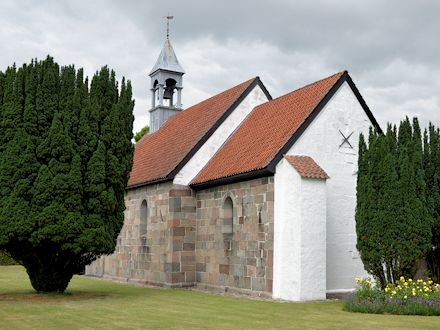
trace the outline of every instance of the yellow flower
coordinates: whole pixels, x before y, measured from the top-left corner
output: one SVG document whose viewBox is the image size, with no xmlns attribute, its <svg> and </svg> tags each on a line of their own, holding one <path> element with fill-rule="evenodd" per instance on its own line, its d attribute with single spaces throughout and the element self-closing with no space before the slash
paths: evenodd
<svg viewBox="0 0 440 330">
<path fill-rule="evenodd" d="M 406 296 L 405 294 L 404 299 L 407 299 L 407 295 Z"/>
</svg>

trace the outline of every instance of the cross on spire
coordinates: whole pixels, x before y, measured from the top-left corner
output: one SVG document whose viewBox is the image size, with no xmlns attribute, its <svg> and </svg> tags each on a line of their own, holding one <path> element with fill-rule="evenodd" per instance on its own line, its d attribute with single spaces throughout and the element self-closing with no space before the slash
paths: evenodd
<svg viewBox="0 0 440 330">
<path fill-rule="evenodd" d="M 162 17 L 166 19 L 167 19 L 167 32 L 166 36 L 168 40 L 169 38 L 169 26 L 170 20 L 174 18 L 174 16 L 167 15 L 167 16 Z"/>
</svg>

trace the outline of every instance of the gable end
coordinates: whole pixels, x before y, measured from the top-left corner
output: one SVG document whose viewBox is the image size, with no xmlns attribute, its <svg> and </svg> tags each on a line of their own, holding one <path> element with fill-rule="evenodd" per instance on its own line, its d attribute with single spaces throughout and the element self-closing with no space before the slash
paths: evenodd
<svg viewBox="0 0 440 330">
<path fill-rule="evenodd" d="M 184 166 L 196 153 L 207 141 L 212 135 L 229 116 L 242 102 L 255 87 L 259 86 L 269 101 L 272 100 L 272 97 L 258 76 L 254 80 L 237 99 L 220 118 L 208 131 L 190 151 L 184 158 L 176 167 L 164 180 L 173 180 L 174 178 Z"/>
<path fill-rule="evenodd" d="M 344 71 L 343 75 L 339 79 L 332 87 L 307 118 L 304 122 L 292 136 L 287 143 L 283 146 L 275 157 L 270 163 L 267 167 L 268 172 L 275 173 L 275 167 L 283 157 L 289 151 L 293 145 L 309 126 L 319 114 L 342 85 L 345 82 L 347 82 L 355 96 L 370 120 L 375 129 L 380 133 L 383 133 L 378 123 L 375 118 L 347 71 Z"/>
</svg>

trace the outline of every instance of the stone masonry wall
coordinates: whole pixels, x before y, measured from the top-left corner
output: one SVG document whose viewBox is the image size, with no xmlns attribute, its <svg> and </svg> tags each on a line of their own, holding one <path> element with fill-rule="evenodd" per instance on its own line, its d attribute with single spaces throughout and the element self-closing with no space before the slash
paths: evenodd
<svg viewBox="0 0 440 330">
<path fill-rule="evenodd" d="M 195 279 L 195 231 L 196 201 L 194 192 L 187 186 L 173 185 L 171 181 L 128 190 L 125 196 L 126 207 L 124 225 L 118 238 L 115 252 L 111 255 L 102 257 L 86 267 L 86 275 L 102 277 L 122 281 L 133 282 L 171 287 L 188 286 L 194 285 Z"/>
<path fill-rule="evenodd" d="M 215 187 L 197 192 L 196 265 L 196 275 L 197 287 L 203 289 L 227 291 L 271 296 L 273 275 L 274 191 L 274 177 L 266 177 L 248 181 Z M 233 218 L 232 233 L 230 231 L 229 210 L 224 202 L 229 198 L 233 201 L 233 207 L 232 214 Z"/>
<path fill-rule="evenodd" d="M 251 294 L 271 296 L 273 275 L 274 177 L 267 177 L 228 185 L 221 186 L 196 192 L 186 186 L 176 185 L 170 182 L 151 185 L 128 190 L 125 197 L 126 207 L 124 225 L 119 236 L 115 253 L 100 258 L 86 268 L 86 275 L 106 278 L 120 281 L 171 287 L 194 286 L 196 283 L 198 288 L 210 290 L 232 291 Z M 224 203 L 229 197 L 232 202 L 232 210 Z"/>
</svg>

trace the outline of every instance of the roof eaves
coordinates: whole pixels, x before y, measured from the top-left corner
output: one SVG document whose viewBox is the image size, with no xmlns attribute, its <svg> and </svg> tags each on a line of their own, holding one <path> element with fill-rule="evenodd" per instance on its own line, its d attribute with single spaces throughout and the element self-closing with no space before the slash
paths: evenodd
<svg viewBox="0 0 440 330">
<path fill-rule="evenodd" d="M 259 178 L 269 176 L 273 176 L 275 173 L 268 171 L 266 166 L 266 168 L 259 169 L 224 177 L 219 178 L 203 182 L 197 183 L 190 183 L 191 187 L 196 190 L 202 190 L 221 185 L 229 184 L 241 181 L 245 181 Z"/>
<path fill-rule="evenodd" d="M 161 183 L 166 182 L 171 180 L 163 176 L 163 178 L 159 178 L 142 182 L 131 185 L 129 185 L 124 189 L 127 190 L 133 189 L 153 184 Z"/>
</svg>

